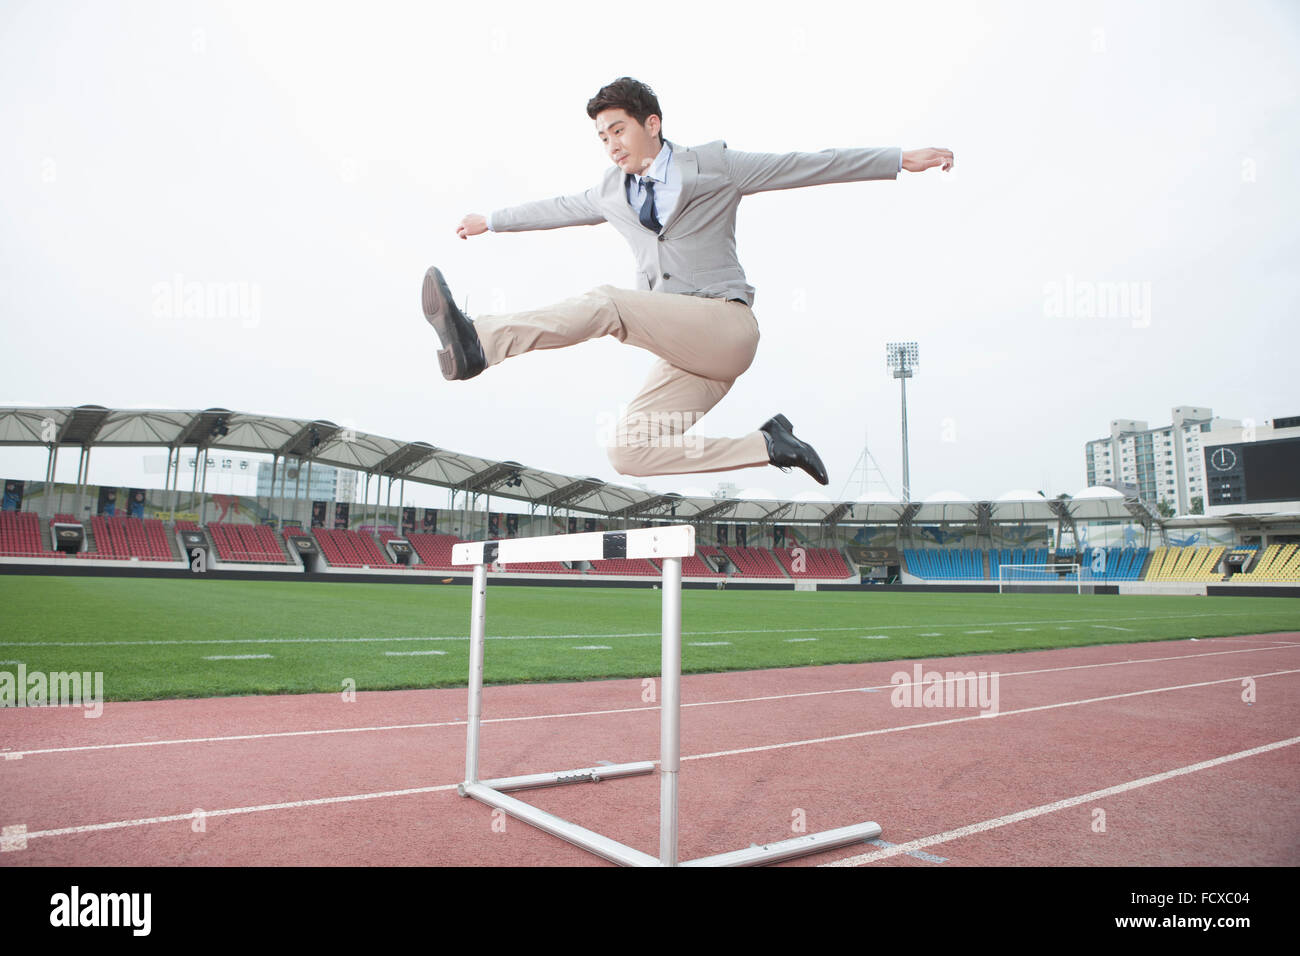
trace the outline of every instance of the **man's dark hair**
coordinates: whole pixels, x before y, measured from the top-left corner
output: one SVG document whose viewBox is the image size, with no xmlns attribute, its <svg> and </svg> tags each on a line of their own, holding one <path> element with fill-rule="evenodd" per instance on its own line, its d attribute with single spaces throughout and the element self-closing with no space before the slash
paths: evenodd
<svg viewBox="0 0 1300 956">
<path fill-rule="evenodd" d="M 609 109 L 623 109 L 643 127 L 650 114 L 660 116 L 661 126 L 659 137 L 661 145 L 663 141 L 662 124 L 662 114 L 656 94 L 648 85 L 630 77 L 622 77 L 600 89 L 598 93 L 587 104 L 588 117 L 594 120 L 600 112 Z"/>
</svg>

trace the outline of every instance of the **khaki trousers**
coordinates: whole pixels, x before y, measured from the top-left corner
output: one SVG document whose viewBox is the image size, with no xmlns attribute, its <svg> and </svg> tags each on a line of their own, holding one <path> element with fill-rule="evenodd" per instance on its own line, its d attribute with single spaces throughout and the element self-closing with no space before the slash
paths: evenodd
<svg viewBox="0 0 1300 956">
<path fill-rule="evenodd" d="M 753 362 L 759 339 L 758 324 L 750 308 L 742 302 L 681 294 L 648 292 L 601 286 L 583 295 L 537 310 L 473 319 L 489 366 L 532 350 L 561 348 L 606 335 L 654 353 L 660 358 L 627 409 L 606 424 L 608 454 L 612 465 L 621 475 L 646 476 L 729 470 L 770 464 L 765 437 L 757 430 L 741 438 L 709 438 L 692 433 L 692 426 L 727 394 L 733 383 Z"/>
</svg>

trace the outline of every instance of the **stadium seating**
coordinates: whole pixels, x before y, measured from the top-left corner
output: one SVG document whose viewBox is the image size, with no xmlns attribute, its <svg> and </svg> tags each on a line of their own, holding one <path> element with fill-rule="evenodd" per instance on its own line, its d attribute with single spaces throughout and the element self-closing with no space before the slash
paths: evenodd
<svg viewBox="0 0 1300 956">
<path fill-rule="evenodd" d="M 604 575 L 627 575 L 658 576 L 662 573 L 648 559 L 604 559 L 590 562 L 590 573 Z"/>
<path fill-rule="evenodd" d="M 909 572 L 918 577 L 933 580 L 986 580 L 983 551 L 978 549 L 943 550 L 939 549 L 905 549 L 903 553 Z"/>
<path fill-rule="evenodd" d="M 715 578 L 723 576 L 722 572 L 715 570 L 719 565 L 722 554 L 715 546 L 698 545 L 696 554 L 686 557 L 682 563 L 682 577 L 710 577 Z"/>
<path fill-rule="evenodd" d="M 1094 569 L 1091 573 L 1094 580 L 1101 578 L 1114 582 L 1123 581 L 1135 581 L 1139 579 L 1144 565 L 1150 552 L 1148 548 L 1121 548 L 1113 547 L 1105 550 L 1105 557 L 1100 571 Z M 1089 569 L 1093 567 L 1093 552 L 1090 548 L 1085 555 L 1085 562 Z"/>
<path fill-rule="evenodd" d="M 173 550 L 161 520 L 119 516 L 93 516 L 92 521 L 92 531 L 95 543 L 94 557 L 120 559 L 134 559 L 152 561 L 178 561 L 179 557 Z M 90 556 L 90 552 L 83 552 L 81 556 Z"/>
<path fill-rule="evenodd" d="M 209 525 L 208 529 L 219 560 L 230 562 L 289 564 L 290 560 L 277 540 L 274 531 L 268 526 L 259 525 L 214 523 Z"/>
<path fill-rule="evenodd" d="M 771 553 L 765 549 L 757 548 L 729 546 L 722 546 L 718 549 L 729 559 L 736 569 L 735 577 L 780 578 L 785 578 L 786 574 Z"/>
<path fill-rule="evenodd" d="M 774 550 L 774 552 L 781 565 L 790 576 L 796 578 L 840 579 L 852 576 L 852 572 L 838 551 L 826 548 L 803 548 L 803 571 L 796 570 L 794 548 Z"/>
<path fill-rule="evenodd" d="M 373 538 L 351 530 L 331 530 L 317 528 L 315 532 L 315 537 L 329 565 L 333 567 L 350 567 L 397 568 L 380 550 Z"/>
<path fill-rule="evenodd" d="M 452 534 L 412 533 L 407 537 L 420 559 L 421 565 L 427 568 L 443 570 L 465 570 L 465 568 L 451 564 L 452 546 L 463 540 Z"/>
<path fill-rule="evenodd" d="M 11 557 L 57 557 L 61 554 L 50 550 L 42 539 L 40 519 L 34 512 L 5 511 L 0 513 L 0 555 Z"/>
<path fill-rule="evenodd" d="M 1209 582 L 1221 580 L 1223 575 L 1220 566 L 1227 549 L 1220 546 L 1180 547 L 1160 546 L 1155 549 L 1145 580 L 1150 581 L 1178 581 Z"/>
<path fill-rule="evenodd" d="M 1068 548 L 1056 553 L 1056 561 L 1064 558 L 1081 566 L 1085 580 L 1113 582 L 1138 580 L 1149 549 L 1112 547 L 1104 549 L 1087 548 L 1080 552 Z M 1033 549 L 993 549 L 988 552 L 989 580 L 998 580 L 1000 565 L 1027 565 L 1052 563 L 1053 559 L 1051 548 Z M 1054 572 L 1045 570 L 1041 572 L 1023 571 L 1016 573 L 1020 580 L 1040 578 L 1045 581 L 1058 581 L 1061 577 Z M 1099 550 L 1105 557 L 1096 560 Z"/>
<path fill-rule="evenodd" d="M 1248 571 L 1233 576 L 1232 581 L 1246 583 L 1289 583 L 1300 582 L 1300 545 L 1294 544 L 1269 545 L 1257 559 L 1255 565 Z"/>
</svg>

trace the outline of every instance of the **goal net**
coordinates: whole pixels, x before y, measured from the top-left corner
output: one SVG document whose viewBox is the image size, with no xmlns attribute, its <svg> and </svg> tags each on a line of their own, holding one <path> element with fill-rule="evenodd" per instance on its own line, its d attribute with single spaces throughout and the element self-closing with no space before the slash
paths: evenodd
<svg viewBox="0 0 1300 956">
<path fill-rule="evenodd" d="M 1000 564 L 998 568 L 998 579 L 999 593 L 1057 593 L 1094 594 L 1091 567 L 1073 563 L 1052 563 L 1048 564 Z"/>
</svg>

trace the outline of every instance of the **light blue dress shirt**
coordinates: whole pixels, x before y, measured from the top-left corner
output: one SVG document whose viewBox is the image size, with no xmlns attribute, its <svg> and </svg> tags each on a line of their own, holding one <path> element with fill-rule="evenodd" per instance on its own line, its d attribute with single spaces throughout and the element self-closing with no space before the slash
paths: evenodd
<svg viewBox="0 0 1300 956">
<path fill-rule="evenodd" d="M 672 148 L 668 142 L 664 142 L 660 151 L 645 175 L 654 182 L 654 205 L 656 218 L 660 224 L 665 224 L 676 208 L 681 190 L 680 173 L 671 167 Z M 646 194 L 643 182 L 643 177 L 627 174 L 625 178 L 625 187 L 629 203 L 635 213 L 639 216 Z"/>
</svg>

